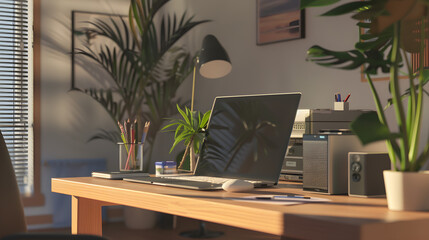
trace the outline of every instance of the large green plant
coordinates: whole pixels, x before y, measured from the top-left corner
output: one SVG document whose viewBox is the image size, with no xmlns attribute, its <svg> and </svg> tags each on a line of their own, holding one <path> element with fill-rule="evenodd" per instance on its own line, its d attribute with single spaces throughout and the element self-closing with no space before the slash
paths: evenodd
<svg viewBox="0 0 429 240">
<path fill-rule="evenodd" d="M 429 78 L 429 71 L 424 69 L 422 63 L 417 73 L 413 73 L 408 57 L 409 53 L 419 53 L 421 63 L 423 62 L 424 48 L 424 40 L 428 38 L 428 28 L 429 2 L 424 0 L 371 0 L 365 1 L 346 2 L 323 14 L 325 16 L 335 16 L 352 13 L 352 18 L 358 21 L 360 39 L 355 45 L 355 49 L 348 51 L 332 51 L 319 46 L 313 46 L 308 51 L 308 59 L 322 66 L 333 67 L 349 70 L 363 66 L 366 75 L 373 95 L 377 111 L 361 115 L 357 120 L 352 123 L 352 129 L 358 136 L 364 144 L 376 141 L 385 140 L 387 144 L 389 155 L 395 170 L 404 171 L 418 171 L 429 157 L 429 138 L 419 156 L 419 143 L 421 139 L 423 107 L 423 95 L 429 93 L 423 89 Z M 390 74 L 389 89 L 391 97 L 386 105 L 394 108 L 398 130 L 393 130 L 389 128 L 381 101 L 372 81 L 372 77 L 378 71 Z M 398 74 L 401 66 L 405 66 L 408 71 L 409 87 L 405 94 L 401 94 L 399 87 L 399 79 Z M 339 2 L 339 0 L 301 0 L 301 8 L 325 6 Z"/>
<path fill-rule="evenodd" d="M 183 101 L 176 97 L 177 89 L 192 71 L 194 58 L 188 51 L 176 44 L 185 34 L 196 26 L 208 20 L 194 21 L 192 16 L 188 16 L 185 11 L 179 18 L 176 14 L 160 13 L 161 8 L 170 0 L 131 0 L 128 21 L 122 18 L 119 22 L 112 19 L 108 21 L 97 20 L 89 23 L 91 27 L 83 31 L 89 35 L 109 39 L 114 45 L 103 45 L 94 51 L 88 46 L 78 49 L 78 53 L 98 63 L 110 76 L 110 88 L 97 88 L 77 89 L 88 95 L 102 105 L 112 119 L 114 124 L 126 118 L 138 119 L 140 127 L 144 121 L 151 121 L 151 126 L 147 138 L 150 147 L 148 157 L 150 159 L 153 144 L 165 118 L 175 114 L 175 104 L 184 105 Z M 103 138 L 116 142 L 119 138 L 119 129 L 113 132 L 103 130 L 91 139 Z"/>
</svg>

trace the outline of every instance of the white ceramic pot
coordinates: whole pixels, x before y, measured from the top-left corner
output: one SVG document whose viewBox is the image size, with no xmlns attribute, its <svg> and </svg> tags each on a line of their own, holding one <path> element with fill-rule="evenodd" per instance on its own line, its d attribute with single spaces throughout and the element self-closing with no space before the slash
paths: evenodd
<svg viewBox="0 0 429 240">
<path fill-rule="evenodd" d="M 159 217 L 160 214 L 157 212 L 141 209 L 124 206 L 124 216 L 125 224 L 128 228 L 133 229 L 138 229 L 142 230 L 147 229 L 151 229 L 155 227 L 158 221 Z"/>
<path fill-rule="evenodd" d="M 386 170 L 383 172 L 388 206 L 389 210 L 404 211 L 418 211 L 429 210 L 429 171 L 421 172 L 402 172 Z"/>
</svg>

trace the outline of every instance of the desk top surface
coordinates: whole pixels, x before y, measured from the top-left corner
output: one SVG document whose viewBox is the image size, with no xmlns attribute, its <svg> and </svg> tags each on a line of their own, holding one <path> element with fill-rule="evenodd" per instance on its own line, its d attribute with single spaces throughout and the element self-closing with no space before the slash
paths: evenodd
<svg viewBox="0 0 429 240">
<path fill-rule="evenodd" d="M 200 191 L 136 183 L 119 180 L 111 180 L 88 177 L 52 179 L 52 191 L 59 193 L 92 199 L 110 204 L 125 205 L 208 221 L 279 235 L 296 238 L 311 239 L 315 238 L 324 239 L 377 239 L 381 238 L 386 239 L 419 239 L 423 236 L 429 236 L 429 212 L 398 212 L 387 210 L 386 198 L 362 198 L 343 196 L 334 196 L 303 192 L 299 184 L 280 182 L 276 187 L 256 189 L 252 192 L 240 193 L 231 193 L 223 191 Z M 322 203 L 308 203 L 297 205 L 270 205 L 259 203 L 234 201 L 224 198 L 251 196 L 259 194 L 302 194 L 313 197 L 326 198 L 333 201 Z"/>
</svg>

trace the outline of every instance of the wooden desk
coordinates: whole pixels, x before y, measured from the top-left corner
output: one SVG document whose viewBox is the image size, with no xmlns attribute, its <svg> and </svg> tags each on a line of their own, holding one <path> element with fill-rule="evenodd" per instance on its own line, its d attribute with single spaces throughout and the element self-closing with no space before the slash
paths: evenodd
<svg viewBox="0 0 429 240">
<path fill-rule="evenodd" d="M 429 212 L 396 212 L 387 210 L 385 199 L 368 199 L 343 196 L 332 196 L 304 193 L 295 185 L 280 183 L 277 188 L 257 189 L 251 193 L 229 193 L 222 191 L 211 191 L 207 192 L 166 187 L 119 181 L 85 177 L 79 178 L 52 179 L 52 192 L 72 195 L 72 233 L 102 234 L 101 206 L 112 205 L 124 205 L 177 215 L 282 236 L 283 239 L 291 238 L 306 239 L 398 239 L 429 239 Z M 329 203 L 310 203 L 299 205 L 285 206 L 269 205 L 258 203 L 247 203 L 223 199 L 223 197 L 233 197 L 251 195 L 256 194 L 275 194 L 284 193 L 302 194 L 332 199 Z"/>
</svg>

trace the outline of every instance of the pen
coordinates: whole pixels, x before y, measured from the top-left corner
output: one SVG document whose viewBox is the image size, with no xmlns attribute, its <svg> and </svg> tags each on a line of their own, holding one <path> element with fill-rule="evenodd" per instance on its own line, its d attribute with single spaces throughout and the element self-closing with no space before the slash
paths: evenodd
<svg viewBox="0 0 429 240">
<path fill-rule="evenodd" d="M 341 95 L 342 94 L 338 93 L 338 102 L 341 102 Z"/>
<path fill-rule="evenodd" d="M 255 199 L 260 200 L 274 200 L 278 199 L 276 200 L 287 199 L 311 199 L 311 197 L 305 196 L 285 196 L 281 195 L 279 196 L 267 196 L 255 197 Z"/>
<path fill-rule="evenodd" d="M 349 93 L 345 99 L 344 102 L 348 102 L 347 101 L 351 95 L 351 93 Z"/>
<path fill-rule="evenodd" d="M 334 95 L 335 97 L 335 102 L 338 102 L 338 98 L 336 94 Z"/>
<path fill-rule="evenodd" d="M 311 197 L 305 196 L 274 196 L 271 198 L 276 199 L 311 199 Z"/>
</svg>

